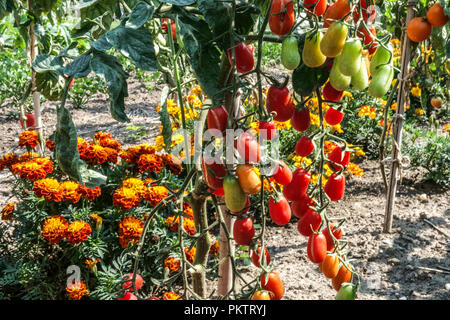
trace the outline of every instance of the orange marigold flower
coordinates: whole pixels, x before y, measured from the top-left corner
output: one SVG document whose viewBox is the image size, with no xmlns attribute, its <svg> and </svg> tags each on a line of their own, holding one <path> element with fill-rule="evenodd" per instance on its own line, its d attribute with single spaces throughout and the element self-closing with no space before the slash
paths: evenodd
<svg viewBox="0 0 450 320">
<path fill-rule="evenodd" d="M 105 139 L 98 140 L 98 144 L 102 146 L 103 147 L 113 149 L 118 152 L 121 150 L 121 145 L 117 140 L 110 138 L 103 138 Z"/>
<path fill-rule="evenodd" d="M 191 207 L 188 203 L 184 202 L 183 203 L 183 211 L 188 217 L 193 219 L 193 211 Z"/>
<path fill-rule="evenodd" d="M 79 191 L 82 197 L 86 198 L 87 200 L 92 201 L 94 200 L 101 195 L 101 188 L 98 186 L 97 186 L 92 189 L 84 186 L 80 186 L 80 191 Z"/>
<path fill-rule="evenodd" d="M 143 144 L 135 146 L 134 146 L 120 152 L 120 157 L 129 163 L 136 163 L 139 159 L 141 155 L 146 154 L 154 154 L 156 150 L 155 151 L 155 147 L 147 144 Z"/>
<path fill-rule="evenodd" d="M 180 159 L 170 154 L 164 154 L 160 157 L 162 157 L 165 167 L 169 169 L 171 173 L 175 175 L 179 175 L 182 171 L 182 165 Z"/>
<path fill-rule="evenodd" d="M 196 247 L 188 247 L 184 248 L 184 249 L 187 261 L 190 261 L 188 262 L 193 263 L 195 258 L 196 252 Z"/>
<path fill-rule="evenodd" d="M 8 153 L 10 154 L 7 154 L 0 159 L 0 171 L 1 171 L 7 168 L 10 168 L 19 161 L 18 157 L 14 154 L 12 153 Z"/>
<path fill-rule="evenodd" d="M 219 253 L 220 246 L 218 241 L 216 240 L 210 248 L 209 253 L 214 256 L 217 256 Z"/>
<path fill-rule="evenodd" d="M 182 300 L 181 296 L 173 292 L 167 292 L 163 294 L 162 299 L 163 300 Z"/>
<path fill-rule="evenodd" d="M 59 202 L 62 200 L 62 191 L 60 183 L 55 179 L 50 178 L 46 178 L 44 179 L 38 180 L 34 182 L 33 190 L 36 196 L 40 198 L 43 197 L 48 201 L 52 201 Z"/>
<path fill-rule="evenodd" d="M 195 233 L 195 227 L 194 220 L 191 218 L 184 218 L 183 221 L 183 226 L 185 231 L 190 235 L 194 235 Z M 178 231 L 179 221 L 179 217 L 171 216 L 167 218 L 165 222 L 171 231 Z"/>
<path fill-rule="evenodd" d="M 146 172 L 156 172 L 156 173 L 160 172 L 163 167 L 165 166 L 164 161 L 162 157 L 156 154 L 144 154 L 139 157 L 139 158 L 137 162 L 137 165 L 139 169 L 139 172 L 143 173 Z"/>
<path fill-rule="evenodd" d="M 104 147 L 91 143 L 87 147 L 82 154 L 80 152 L 80 158 L 86 162 L 91 165 L 100 164 L 102 164 L 108 161 L 108 154 Z"/>
<path fill-rule="evenodd" d="M 74 221 L 67 228 L 65 237 L 72 245 L 77 244 L 86 241 L 89 237 L 92 231 L 92 229 L 89 223 L 81 221 Z"/>
<path fill-rule="evenodd" d="M 169 270 L 170 273 L 175 272 L 179 270 L 181 265 L 181 262 L 179 258 L 175 256 L 168 256 L 164 261 L 164 268 L 170 269 Z"/>
<path fill-rule="evenodd" d="M 47 148 L 51 151 L 53 152 L 55 147 L 55 143 L 49 139 L 47 139 L 45 143 Z"/>
<path fill-rule="evenodd" d="M 118 189 L 114 192 L 113 199 L 113 205 L 119 207 L 123 210 L 128 210 L 139 205 L 140 201 L 140 197 L 138 193 L 134 190 L 130 188 L 122 187 Z"/>
<path fill-rule="evenodd" d="M 143 196 L 145 193 L 147 188 L 142 180 L 137 178 L 128 178 L 122 182 L 122 187 L 133 189 L 135 191 L 140 195 Z"/>
<path fill-rule="evenodd" d="M 38 158 L 42 157 L 37 153 L 33 152 L 28 152 L 22 155 L 18 158 L 18 162 L 22 162 L 31 160 L 32 159 Z"/>
<path fill-rule="evenodd" d="M 62 196 L 62 200 L 65 201 L 70 201 L 74 203 L 77 203 L 80 199 L 82 195 L 81 191 L 82 187 L 79 183 L 72 181 L 66 181 L 62 183 L 61 184 Z"/>
<path fill-rule="evenodd" d="M 375 119 L 377 114 L 376 113 L 376 109 L 372 107 L 370 107 L 366 105 L 365 105 L 361 107 L 358 112 L 358 117 L 367 116 L 371 118 L 371 119 Z"/>
<path fill-rule="evenodd" d="M 106 152 L 107 156 L 107 162 L 108 162 L 112 163 L 117 164 L 118 160 L 118 151 L 112 148 L 108 147 L 104 147 L 104 151 Z"/>
<path fill-rule="evenodd" d="M 353 175 L 357 177 L 362 177 L 364 174 L 364 170 L 360 168 L 357 164 L 350 162 L 347 167 L 346 171 L 349 172 Z"/>
<path fill-rule="evenodd" d="M 31 181 L 35 181 L 39 179 L 43 179 L 47 176 L 47 172 L 44 167 L 32 160 L 28 161 L 14 164 L 11 169 L 12 169 L 12 173 L 16 175 L 18 174 L 22 180 L 27 179 Z"/>
<path fill-rule="evenodd" d="M 101 261 L 99 258 L 95 259 L 91 258 L 85 260 L 86 268 L 86 269 L 90 269 L 92 272 L 96 272 L 97 270 L 97 263 Z"/>
<path fill-rule="evenodd" d="M 56 215 L 45 220 L 42 230 L 42 236 L 46 239 L 52 244 L 57 243 L 65 237 L 66 231 L 69 225 L 65 218 L 60 215 Z"/>
<path fill-rule="evenodd" d="M 15 204 L 16 206 L 17 202 L 10 202 L 12 203 L 8 203 L 1 211 L 1 216 L 2 220 L 7 221 L 11 221 L 13 217 L 13 213 L 15 208 Z"/>
<path fill-rule="evenodd" d="M 164 199 L 168 196 L 168 189 L 163 186 L 152 186 L 147 188 L 143 196 L 145 200 L 146 201 L 153 207 L 157 205 Z"/>
<path fill-rule="evenodd" d="M 122 247 L 126 248 L 130 242 L 133 244 L 139 239 L 143 230 L 144 224 L 140 218 L 134 217 L 129 216 L 124 218 L 119 225 L 119 241 Z"/>
<path fill-rule="evenodd" d="M 36 131 L 32 130 L 26 130 L 21 133 L 19 137 L 19 141 L 18 145 L 21 147 L 27 147 L 32 148 L 36 147 L 39 143 L 39 139 L 38 134 Z"/>
<path fill-rule="evenodd" d="M 90 293 L 87 289 L 86 285 L 84 281 L 74 281 L 71 283 L 67 284 L 66 289 L 66 291 L 68 295 L 68 297 L 74 300 L 80 300 L 83 296 L 88 295 Z"/>
</svg>

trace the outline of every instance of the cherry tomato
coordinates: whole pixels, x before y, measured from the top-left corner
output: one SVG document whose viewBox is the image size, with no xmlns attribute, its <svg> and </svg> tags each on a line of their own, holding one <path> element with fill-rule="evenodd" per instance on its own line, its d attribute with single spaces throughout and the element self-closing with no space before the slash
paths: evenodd
<svg viewBox="0 0 450 320">
<path fill-rule="evenodd" d="M 280 160 L 281 164 L 281 166 L 279 165 L 275 168 L 274 173 L 272 176 L 278 184 L 285 185 L 289 184 L 292 180 L 293 175 L 291 170 L 290 168 L 284 161 Z"/>
<path fill-rule="evenodd" d="M 307 13 L 310 17 L 312 14 L 313 11 L 316 16 L 322 16 L 325 12 L 327 8 L 327 0 L 304 0 L 304 7 L 307 11 Z"/>
<path fill-rule="evenodd" d="M 261 188 L 261 179 L 256 172 L 251 164 L 239 164 L 236 169 L 236 173 L 238 177 L 239 183 L 242 189 L 246 193 L 251 194 L 255 194 L 260 192 Z"/>
<path fill-rule="evenodd" d="M 126 276 L 130 281 L 128 281 L 122 284 L 122 288 L 126 289 L 130 291 L 133 291 L 133 282 L 132 284 L 133 273 L 128 273 Z M 138 274 L 136 274 L 135 278 L 135 282 L 136 290 L 140 290 L 142 287 L 144 282 L 142 277 Z"/>
<path fill-rule="evenodd" d="M 302 136 L 298 141 L 295 148 L 297 155 L 298 155 L 302 157 L 306 157 L 310 155 L 313 151 L 314 149 L 314 145 L 310 139 L 306 136 Z"/>
<path fill-rule="evenodd" d="M 295 21 L 295 15 L 293 5 L 293 1 L 287 0 L 274 0 L 271 7 L 270 11 L 269 22 L 269 27 L 272 32 L 277 35 L 282 36 L 288 34 L 292 27 Z"/>
<path fill-rule="evenodd" d="M 345 114 L 335 109 L 330 107 L 326 112 L 325 115 L 325 119 L 327 123 L 331 125 L 335 125 L 340 124 L 343 119 L 344 115 Z"/>
<path fill-rule="evenodd" d="M 313 210 L 307 210 L 307 211 L 298 222 L 297 228 L 300 234 L 301 234 L 306 237 L 310 237 L 313 233 L 319 229 L 322 220 L 320 215 L 317 211 Z"/>
<path fill-rule="evenodd" d="M 260 137 L 266 140 L 272 140 L 277 134 L 277 130 L 274 122 L 272 121 L 261 121 L 258 123 L 259 133 Z"/>
<path fill-rule="evenodd" d="M 291 124 L 294 129 L 300 132 L 303 132 L 307 130 L 311 124 L 310 113 L 309 109 L 305 108 L 303 108 L 299 110 L 295 110 L 295 111 L 292 116 L 291 120 Z"/>
<path fill-rule="evenodd" d="M 246 162 L 256 163 L 259 162 L 261 153 L 260 146 L 258 142 L 253 135 L 247 132 L 243 132 L 238 138 L 236 142 L 236 148 L 238 152 L 242 159 Z"/>
<path fill-rule="evenodd" d="M 262 290 L 257 290 L 253 295 L 251 300 L 271 300 L 272 293 L 268 291 Z"/>
<path fill-rule="evenodd" d="M 267 100 L 266 104 L 267 108 L 270 113 L 276 112 L 276 116 L 273 118 L 275 121 L 284 122 L 290 119 L 293 114 L 295 109 L 293 104 L 289 90 L 287 87 L 280 88 L 275 86 L 270 86 L 267 95 Z"/>
<path fill-rule="evenodd" d="M 338 274 L 332 280 L 332 284 L 333 288 L 337 291 L 340 289 L 342 284 L 346 282 L 350 282 L 352 277 L 351 266 L 349 266 L 350 270 L 344 265 L 342 265 L 339 269 Z"/>
<path fill-rule="evenodd" d="M 339 265 L 340 261 L 336 254 L 327 254 L 324 259 L 321 265 L 321 270 L 324 275 L 328 278 L 331 279 L 337 276 L 339 269 Z"/>
<path fill-rule="evenodd" d="M 253 221 L 250 217 L 246 217 L 248 218 L 240 219 L 236 220 L 233 227 L 233 237 L 235 241 L 238 245 L 250 245 L 251 242 L 255 234 L 255 231 Z"/>
<path fill-rule="evenodd" d="M 261 248 L 262 247 L 258 246 L 258 253 L 250 248 L 249 249 L 249 255 L 252 262 L 256 267 L 260 268 L 259 260 L 260 258 Z M 266 246 L 264 249 L 265 255 L 264 253 L 264 257 L 266 266 L 268 266 L 270 263 L 270 254 Z"/>
<path fill-rule="evenodd" d="M 339 176 L 335 173 L 333 173 L 329 178 L 326 183 L 324 189 L 325 193 L 327 194 L 331 201 L 337 201 L 341 200 L 344 194 L 345 188 L 345 179 L 344 175 L 339 175 Z"/>
<path fill-rule="evenodd" d="M 334 243 L 332 238 L 327 227 L 322 230 L 322 232 L 326 238 L 327 242 L 327 251 L 333 251 L 334 249 Z M 334 224 L 330 224 L 330 229 L 333 235 L 336 239 L 341 239 L 343 232 L 342 228 L 340 228 L 336 229 Z"/>
<path fill-rule="evenodd" d="M 241 43 L 235 42 L 235 52 L 236 68 L 237 72 L 242 73 L 246 73 L 252 70 L 254 66 L 254 58 L 253 53 L 254 47 L 247 45 L 243 42 L 239 42 Z M 232 49 L 228 49 L 228 57 L 230 65 L 234 66 L 233 60 L 233 56 Z"/>
<path fill-rule="evenodd" d="M 340 147 L 336 146 L 333 150 L 328 156 L 328 159 L 343 166 L 344 168 L 349 164 L 350 158 L 350 151 L 346 151 L 345 154 Z M 329 164 L 337 171 L 341 170 L 340 169 L 340 167 L 332 163 Z"/>
<path fill-rule="evenodd" d="M 307 211 L 311 210 L 313 210 L 309 208 L 309 206 L 313 206 L 314 201 L 311 199 L 307 193 L 305 193 L 305 194 L 299 197 L 294 201 L 292 201 L 291 205 L 291 209 L 293 213 L 297 218 L 301 219 Z"/>
<path fill-rule="evenodd" d="M 261 287 L 265 290 L 272 292 L 274 294 L 273 299 L 274 300 L 281 300 L 284 294 L 285 289 L 282 281 L 279 276 L 279 274 L 275 271 L 273 271 L 268 274 L 266 281 L 266 275 L 262 274 L 260 281 Z"/>
<path fill-rule="evenodd" d="M 309 258 L 311 262 L 316 263 L 320 263 L 325 259 L 326 255 L 326 246 L 327 248 L 326 240 L 325 236 L 321 233 L 314 233 L 310 236 L 309 237 L 307 247 L 307 253 Z"/>
<path fill-rule="evenodd" d="M 443 102 L 441 101 L 443 100 L 439 97 L 432 97 L 430 101 L 430 102 L 434 109 L 435 108 L 437 109 L 441 107 Z M 27 125 L 28 127 L 28 124 Z"/>
<path fill-rule="evenodd" d="M 280 196 L 279 199 L 275 199 L 272 197 L 269 198 L 269 213 L 272 220 L 275 224 L 280 225 L 280 226 L 285 225 L 290 221 L 291 217 L 291 209 L 288 202 L 284 196 Z"/>
<path fill-rule="evenodd" d="M 311 174 L 302 168 L 299 168 L 294 171 L 291 182 L 283 187 L 283 194 L 287 200 L 293 201 L 297 200 L 300 196 L 305 194 L 311 178 Z"/>
<path fill-rule="evenodd" d="M 217 157 L 211 158 L 213 157 L 204 157 L 202 160 L 202 167 L 203 177 L 206 183 L 210 188 L 215 189 L 219 189 L 223 187 L 223 178 L 226 174 L 226 169 L 221 160 Z"/>
<path fill-rule="evenodd" d="M 334 89 L 330 82 L 328 80 L 323 89 L 322 95 L 325 100 L 330 101 L 336 102 L 340 101 L 343 95 L 343 91 L 341 91 Z"/>
<path fill-rule="evenodd" d="M 208 110 L 207 117 L 207 123 L 208 129 L 214 129 L 218 130 L 223 133 L 226 129 L 227 127 L 228 113 L 224 106 L 221 105 Z"/>
</svg>

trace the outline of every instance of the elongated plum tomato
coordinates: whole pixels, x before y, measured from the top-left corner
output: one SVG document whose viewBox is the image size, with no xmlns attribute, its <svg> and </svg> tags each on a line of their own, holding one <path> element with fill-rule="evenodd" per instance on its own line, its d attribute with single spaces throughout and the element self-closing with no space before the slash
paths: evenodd
<svg viewBox="0 0 450 320">
<path fill-rule="evenodd" d="M 302 136 L 298 141 L 296 145 L 295 150 L 297 154 L 298 155 L 302 157 L 306 157 L 310 155 L 313 151 L 314 149 L 314 145 L 310 139 L 306 136 Z"/>
<path fill-rule="evenodd" d="M 324 86 L 322 93 L 324 100 L 330 101 L 337 102 L 341 100 L 343 96 L 343 91 L 341 91 L 334 89 L 330 82 L 328 80 L 327 82 Z"/>
<path fill-rule="evenodd" d="M 290 183 L 292 180 L 293 175 L 291 170 L 290 168 L 284 161 L 280 160 L 281 165 L 279 165 L 275 168 L 274 173 L 272 176 L 275 180 L 278 183 L 282 185 L 286 185 Z"/>
<path fill-rule="evenodd" d="M 369 23 L 367 22 L 373 23 L 375 20 L 376 15 L 375 0 L 360 0 L 359 3 L 360 3 L 362 15 L 364 22 Z M 354 9 L 352 15 L 355 23 L 359 23 L 358 22 L 360 18 L 360 13 L 359 6 L 355 4 Z"/>
<path fill-rule="evenodd" d="M 292 213 L 298 218 L 301 219 L 307 211 L 311 210 L 313 210 L 308 207 L 314 205 L 314 201 L 311 199 L 307 193 L 303 194 L 305 195 L 299 197 L 294 201 L 292 201 L 291 206 Z"/>
<path fill-rule="evenodd" d="M 377 98 L 381 98 L 387 93 L 391 86 L 392 81 L 394 76 L 394 69 L 392 64 L 386 64 L 378 67 L 375 75 L 372 76 L 372 79 L 369 84 L 369 94 L 373 97 Z"/>
<path fill-rule="evenodd" d="M 271 300 L 271 292 L 262 290 L 257 290 L 253 295 L 251 300 Z"/>
<path fill-rule="evenodd" d="M 339 290 L 336 295 L 335 299 L 338 300 L 355 300 L 356 296 L 356 294 L 355 285 L 351 283 L 347 282 L 343 282 Z"/>
<path fill-rule="evenodd" d="M 237 72 L 242 73 L 247 73 L 253 69 L 254 65 L 253 46 L 247 45 L 243 42 L 235 42 L 235 52 L 236 68 Z M 228 57 L 230 65 L 234 66 L 233 61 L 233 55 L 232 50 L 230 47 L 227 52 L 228 52 Z"/>
<path fill-rule="evenodd" d="M 129 281 L 126 282 L 122 284 L 122 287 L 130 291 L 133 291 L 133 282 L 132 284 L 133 273 L 128 273 L 126 276 Z M 136 290 L 140 290 L 142 287 L 144 282 L 142 277 L 138 274 L 136 274 L 135 278 L 135 282 Z"/>
<path fill-rule="evenodd" d="M 336 21 L 328 28 L 320 44 L 320 49 L 322 53 L 326 56 L 330 58 L 338 56 L 342 52 L 348 32 L 348 27 L 344 23 L 340 21 Z"/>
<path fill-rule="evenodd" d="M 428 9 L 426 16 L 428 21 L 432 26 L 437 27 L 443 27 L 450 19 L 446 14 L 445 15 L 444 9 L 438 0 L 433 6 Z"/>
<path fill-rule="evenodd" d="M 295 14 L 294 10 L 293 1 L 287 0 L 274 0 L 270 9 L 269 22 L 269 27 L 272 32 L 277 35 L 282 36 L 288 34 L 292 27 L 295 21 Z"/>
<path fill-rule="evenodd" d="M 243 219 L 239 219 L 234 222 L 233 231 L 233 237 L 235 241 L 238 245 L 250 245 L 251 241 L 255 234 L 255 231 L 253 221 L 250 217 L 248 217 Z"/>
<path fill-rule="evenodd" d="M 270 86 L 267 95 L 267 108 L 269 112 L 276 112 L 276 116 L 272 119 L 279 122 L 284 122 L 290 119 L 295 111 L 294 107 L 289 90 L 287 87 L 280 88 L 275 86 Z"/>
<path fill-rule="evenodd" d="M 177 41 L 176 28 L 176 23 L 172 20 L 170 20 L 171 26 L 171 31 L 173 40 Z M 161 26 L 164 32 L 167 33 L 168 33 L 168 29 L 167 18 L 162 18 L 162 24 Z"/>
<path fill-rule="evenodd" d="M 311 177 L 310 173 L 303 168 L 299 168 L 294 171 L 292 179 L 290 183 L 284 186 L 283 190 L 283 194 L 287 200 L 294 201 L 298 199 L 298 198 L 306 193 Z"/>
<path fill-rule="evenodd" d="M 275 295 L 271 298 L 274 300 L 281 300 L 284 294 L 285 289 L 282 281 L 279 276 L 279 274 L 275 271 L 271 271 L 267 276 L 263 273 L 260 278 L 260 282 L 262 289 L 272 292 Z"/>
<path fill-rule="evenodd" d="M 290 221 L 291 217 L 291 209 L 288 202 L 284 196 L 281 196 L 277 199 L 272 198 L 274 197 L 270 197 L 269 202 L 269 213 L 272 220 L 275 224 L 280 225 L 280 226 L 285 225 Z"/>
<path fill-rule="evenodd" d="M 341 73 L 339 66 L 339 62 L 341 58 L 341 54 L 335 58 L 330 72 L 329 81 L 330 85 L 336 90 L 339 91 L 343 91 L 347 89 L 350 86 L 351 82 L 351 77 L 345 75 Z"/>
<path fill-rule="evenodd" d="M 226 130 L 228 117 L 228 113 L 224 106 L 218 106 L 208 110 L 207 117 L 207 123 L 208 129 L 216 129 L 223 133 Z"/>
<path fill-rule="evenodd" d="M 337 201 L 341 200 L 344 194 L 345 190 L 345 179 L 344 175 L 338 175 L 334 172 L 329 178 L 326 183 L 324 189 L 325 193 L 327 194 L 331 201 Z"/>
<path fill-rule="evenodd" d="M 295 110 L 291 118 L 291 124 L 294 129 L 300 132 L 302 132 L 306 131 L 309 127 L 311 123 L 310 113 L 309 109 L 305 108 L 303 108 L 299 110 Z"/>
<path fill-rule="evenodd" d="M 35 120 L 34 113 L 26 113 L 24 114 L 26 119 L 25 122 L 27 128 L 30 128 L 35 126 Z M 24 128 L 23 121 L 21 117 L 20 119 L 20 123 L 23 130 Z"/>
<path fill-rule="evenodd" d="M 250 248 L 249 249 L 249 255 L 252 262 L 255 266 L 259 268 L 260 266 L 259 260 L 260 260 L 261 247 L 260 247 L 258 243 L 258 253 Z M 270 254 L 266 246 L 264 249 L 264 253 L 265 252 L 263 259 L 265 259 L 265 264 L 267 267 L 270 263 L 271 257 L 270 259 Z"/>
<path fill-rule="evenodd" d="M 239 164 L 236 169 L 236 173 L 238 177 L 239 183 L 242 189 L 246 193 L 251 194 L 255 194 L 260 192 L 261 188 L 261 180 L 251 164 Z"/>
<path fill-rule="evenodd" d="M 432 26 L 427 20 L 422 17 L 416 17 L 412 19 L 411 19 L 407 27 L 407 34 L 410 40 L 417 43 L 421 42 L 429 38 L 432 32 Z"/>
<path fill-rule="evenodd" d="M 304 0 L 304 7 L 307 11 L 307 13 L 310 17 L 312 14 L 313 11 L 316 16 L 322 16 L 325 12 L 327 8 L 327 0 Z"/>
<path fill-rule="evenodd" d="M 350 158 L 350 151 L 345 151 L 345 154 L 339 146 L 336 146 L 328 156 L 328 159 L 343 166 L 344 168 L 349 164 Z M 337 165 L 332 163 L 328 163 L 337 171 L 341 170 L 339 169 L 341 168 Z"/>
<path fill-rule="evenodd" d="M 321 270 L 322 272 L 327 278 L 331 279 L 337 276 L 339 269 L 339 258 L 334 254 L 327 254 L 322 262 Z"/>
<path fill-rule="evenodd" d="M 350 282 L 351 280 L 352 274 L 352 270 L 351 272 L 352 267 L 349 265 L 350 270 L 344 265 L 342 265 L 339 269 L 338 274 L 332 280 L 332 285 L 335 290 L 338 291 L 341 287 L 343 283 Z"/>
<path fill-rule="evenodd" d="M 327 242 L 327 251 L 333 251 L 334 247 L 334 243 L 332 238 L 327 227 L 322 230 L 322 232 L 326 238 Z M 341 239 L 343 232 L 342 228 L 337 228 L 336 230 L 336 226 L 334 224 L 330 224 L 330 228 L 331 232 L 336 239 Z"/>
<path fill-rule="evenodd" d="M 259 162 L 261 154 L 260 146 L 258 142 L 253 135 L 247 132 L 243 132 L 238 138 L 236 144 L 236 148 L 238 152 L 242 159 L 246 162 L 256 163 Z"/>
<path fill-rule="evenodd" d="M 324 28 L 328 28 L 334 21 L 343 19 L 350 11 L 350 7 L 349 0 L 337 0 L 337 1 L 329 6 L 326 11 L 324 15 L 324 22 L 323 26 Z M 346 20 L 350 17 L 348 16 L 344 19 Z"/>
<path fill-rule="evenodd" d="M 272 140 L 277 134 L 277 130 L 274 122 L 272 121 L 260 121 L 258 124 L 259 133 L 260 137 L 266 140 Z"/>
<path fill-rule="evenodd" d="M 379 70 L 382 65 L 385 65 L 389 63 L 392 63 L 393 52 L 393 48 L 391 43 L 386 44 L 388 45 L 378 47 L 370 61 L 370 73 L 373 76 L 377 75 L 376 74 Z"/>
<path fill-rule="evenodd" d="M 359 70 L 356 74 L 351 77 L 351 85 L 356 89 L 360 91 L 361 91 L 365 90 L 368 86 L 369 82 L 369 76 L 366 65 L 365 59 L 366 58 L 361 55 L 361 65 Z"/>
<path fill-rule="evenodd" d="M 307 247 L 307 253 L 309 258 L 311 262 L 316 263 L 320 263 L 325 259 L 326 255 L 326 246 L 327 248 L 325 236 L 321 233 L 314 233 L 309 237 Z"/>
<path fill-rule="evenodd" d="M 234 176 L 230 175 L 226 175 L 223 180 L 224 196 L 225 203 L 227 208 L 231 211 L 235 212 L 239 212 L 244 209 L 247 201 L 247 196 L 244 192 L 240 186 L 238 179 Z"/>
<path fill-rule="evenodd" d="M 305 65 L 310 68 L 316 68 L 324 64 L 327 58 L 320 49 L 320 44 L 323 38 L 323 34 L 320 32 L 312 31 L 306 35 L 304 46 L 302 53 L 302 60 Z"/>
<path fill-rule="evenodd" d="M 138 298 L 132 293 L 128 291 L 126 291 L 123 297 L 118 298 L 118 300 L 138 300 Z"/>
<path fill-rule="evenodd" d="M 297 227 L 299 233 L 306 237 L 310 237 L 313 233 L 319 229 L 322 220 L 320 215 L 317 211 L 313 210 L 307 210 L 307 211 L 303 216 L 298 222 Z"/>
<path fill-rule="evenodd" d="M 247 200 L 245 206 L 243 210 L 239 211 L 236 212 L 232 211 L 231 212 L 236 215 L 243 215 L 245 214 L 249 211 L 250 207 L 250 200 L 247 194 Z"/>
<path fill-rule="evenodd" d="M 340 124 L 343 119 L 344 115 L 345 114 L 335 109 L 330 107 L 326 112 L 325 115 L 325 119 L 327 123 L 331 125 L 335 125 Z"/>
<path fill-rule="evenodd" d="M 215 189 L 219 189 L 223 187 L 223 178 L 226 174 L 226 169 L 220 159 L 216 157 L 204 157 L 202 160 L 202 167 L 203 177 L 206 183 L 210 188 Z"/>
<path fill-rule="evenodd" d="M 346 76 L 354 76 L 360 70 L 361 64 L 362 50 L 363 48 L 360 39 L 353 38 L 346 41 L 339 59 L 339 63 L 338 66 L 341 73 Z"/>
<path fill-rule="evenodd" d="M 291 35 L 292 36 L 288 36 L 284 39 L 282 43 L 281 54 L 281 61 L 284 67 L 289 70 L 293 70 L 297 68 L 300 63 L 301 58 L 298 49 L 298 41 L 296 37 Z"/>
</svg>

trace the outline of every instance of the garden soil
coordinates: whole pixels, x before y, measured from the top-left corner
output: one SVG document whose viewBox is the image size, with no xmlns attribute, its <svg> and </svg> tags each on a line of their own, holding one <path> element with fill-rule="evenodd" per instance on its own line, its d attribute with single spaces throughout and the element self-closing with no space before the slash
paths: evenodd
<svg viewBox="0 0 450 320">
<path fill-rule="evenodd" d="M 403 170 L 402 184 L 398 188 L 394 214 L 392 234 L 383 234 L 383 225 L 386 196 L 377 161 L 364 159 L 359 165 L 365 172 L 363 178 L 348 178 L 346 185 L 346 192 L 342 201 L 331 205 L 328 212 L 333 217 L 345 217 L 344 233 L 350 258 L 361 278 L 361 288 L 357 299 L 450 299 L 450 192 L 443 190 L 435 184 L 423 180 L 424 173 L 416 170 Z M 131 122 L 123 124 L 116 121 L 109 115 L 109 101 L 107 95 L 99 94 L 94 95 L 84 109 L 71 109 L 72 114 L 79 136 L 90 139 L 97 130 L 108 131 L 126 147 L 138 143 L 152 143 L 154 138 L 159 132 L 159 116 L 155 109 L 159 102 L 161 85 L 150 92 L 137 80 L 129 79 L 129 96 L 126 100 L 126 110 Z M 285 299 L 293 300 L 304 299 L 318 300 L 323 299 L 334 299 L 336 293 L 331 285 L 331 281 L 323 276 L 315 265 L 308 260 L 306 252 L 307 239 L 297 232 L 297 218 L 293 217 L 288 225 L 281 227 L 269 223 L 266 230 L 266 244 L 270 252 L 273 266 L 278 270 L 285 286 Z M 8 116 L 14 107 L 0 108 L 0 156 L 10 152 L 21 153 L 17 145 L 20 128 L 19 121 Z M 15 177 L 3 170 L 0 174 L 0 207 L 15 199 L 10 186 Z M 45 102 L 43 112 L 44 133 L 47 137 L 54 131 L 56 122 L 56 103 Z M 257 267 L 245 265 L 240 258 L 238 264 L 243 276 L 248 279 L 258 274 Z M 132 131 L 126 128 L 130 125 L 144 127 L 148 134 L 133 140 L 131 136 Z"/>
</svg>

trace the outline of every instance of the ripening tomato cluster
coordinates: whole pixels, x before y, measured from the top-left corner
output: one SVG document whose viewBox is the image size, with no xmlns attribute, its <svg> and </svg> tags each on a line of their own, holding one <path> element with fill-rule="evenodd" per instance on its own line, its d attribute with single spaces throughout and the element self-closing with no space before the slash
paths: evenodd
<svg viewBox="0 0 450 320">
<path fill-rule="evenodd" d="M 417 43 L 421 42 L 429 38 L 432 32 L 434 26 L 436 28 L 442 27 L 446 25 L 450 19 L 445 13 L 444 10 L 439 1 L 429 8 L 427 12 L 426 17 L 416 17 L 410 20 L 407 27 L 407 34 L 410 40 Z"/>
</svg>

